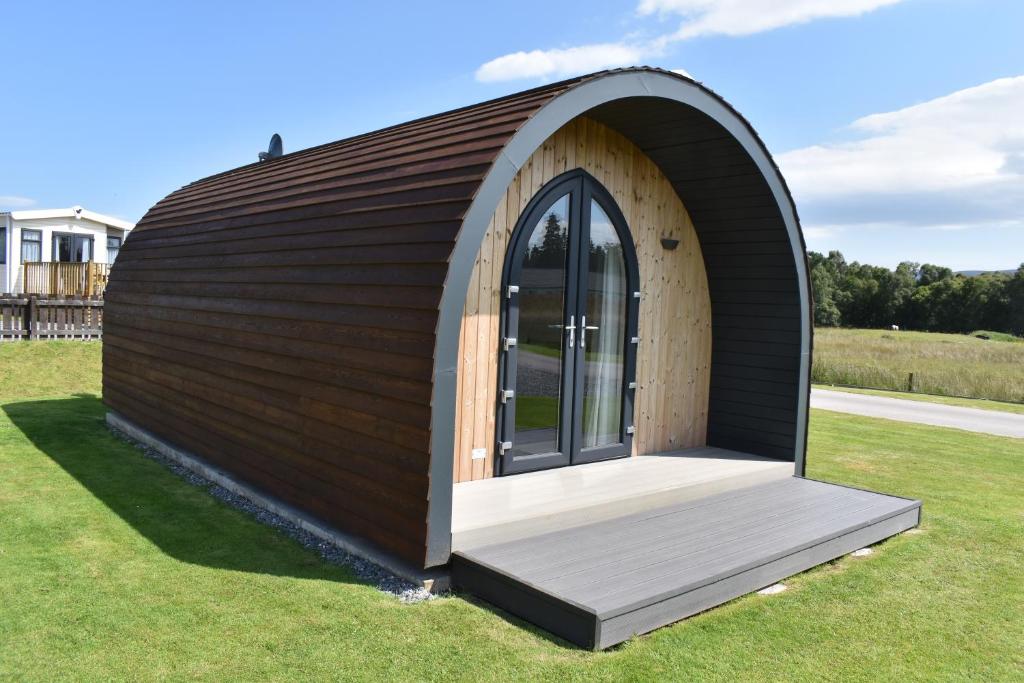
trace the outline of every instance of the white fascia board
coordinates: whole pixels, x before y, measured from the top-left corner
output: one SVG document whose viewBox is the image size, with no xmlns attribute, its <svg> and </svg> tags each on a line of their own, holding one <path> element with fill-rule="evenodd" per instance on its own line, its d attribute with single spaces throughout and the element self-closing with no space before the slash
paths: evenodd
<svg viewBox="0 0 1024 683">
<path fill-rule="evenodd" d="M 69 218 L 73 219 L 80 218 L 86 219 L 125 231 L 129 231 L 135 227 L 134 223 L 88 210 L 83 208 L 80 213 L 76 213 L 75 208 L 67 208 L 63 209 L 48 209 L 13 211 L 9 213 L 14 220 Z"/>
</svg>

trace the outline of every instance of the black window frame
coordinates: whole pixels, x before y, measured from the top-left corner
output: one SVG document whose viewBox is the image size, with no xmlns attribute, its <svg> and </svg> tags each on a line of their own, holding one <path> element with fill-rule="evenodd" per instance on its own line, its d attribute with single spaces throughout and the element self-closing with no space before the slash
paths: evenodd
<svg viewBox="0 0 1024 683">
<path fill-rule="evenodd" d="M 579 273 L 582 263 L 580 252 L 589 236 L 590 200 L 596 201 L 607 214 L 622 244 L 628 287 L 621 404 L 620 441 L 616 444 L 585 449 L 581 447 L 582 390 L 583 374 L 573 369 L 571 381 L 565 379 L 569 373 L 563 371 L 563 391 L 571 389 L 569 405 L 562 408 L 558 451 L 545 455 L 533 455 L 522 463 L 502 452 L 501 443 L 512 441 L 515 431 L 515 399 L 498 403 L 496 427 L 498 453 L 494 460 L 494 473 L 498 476 L 631 456 L 633 443 L 639 301 L 639 263 L 633 237 L 625 218 L 613 196 L 597 179 L 582 169 L 576 169 L 562 174 L 545 184 L 531 199 L 518 219 L 506 252 L 501 281 L 501 302 L 499 343 L 498 396 L 506 389 L 515 391 L 518 349 L 515 345 L 505 349 L 504 339 L 516 337 L 518 322 L 518 295 L 509 288 L 518 281 L 526 246 L 536 224 L 553 203 L 568 192 L 570 196 L 569 241 L 563 320 L 567 321 L 574 310 L 577 325 L 581 318 L 580 310 L 586 308 L 587 273 Z M 574 367 L 583 363 L 583 349 L 577 345 L 572 351 Z M 567 358 L 570 352 L 563 334 L 563 358 Z M 562 443 L 567 436 L 569 444 Z"/>
<path fill-rule="evenodd" d="M 52 234 L 51 245 L 52 249 L 51 256 L 51 262 L 82 263 L 90 261 L 95 261 L 95 239 L 93 235 L 88 235 L 79 233 L 54 231 Z M 57 244 L 57 240 L 62 237 L 72 237 L 72 242 L 71 251 L 74 252 L 74 240 L 79 239 L 90 241 L 90 259 L 87 261 L 61 261 L 59 258 L 59 250 Z"/>
<path fill-rule="evenodd" d="M 34 263 L 43 261 L 42 236 L 43 231 L 39 229 L 21 228 L 21 234 L 20 253 L 21 263 Z M 26 258 L 25 249 L 26 243 L 33 243 L 37 245 L 38 249 L 38 259 L 32 260 Z M 35 235 L 34 239 L 28 239 L 26 235 Z"/>
<path fill-rule="evenodd" d="M 112 264 L 117 257 L 121 248 L 123 245 L 123 237 L 114 235 L 106 235 L 107 263 Z M 116 246 L 111 247 L 111 241 L 116 239 Z M 111 257 L 111 252 L 112 248 L 114 252 L 113 257 Z"/>
</svg>

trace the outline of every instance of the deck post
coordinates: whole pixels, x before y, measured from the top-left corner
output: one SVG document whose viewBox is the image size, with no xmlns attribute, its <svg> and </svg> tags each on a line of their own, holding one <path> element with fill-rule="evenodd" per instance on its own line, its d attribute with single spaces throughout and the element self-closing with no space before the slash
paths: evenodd
<svg viewBox="0 0 1024 683">
<path fill-rule="evenodd" d="M 38 313 L 37 296 L 34 294 L 29 296 L 28 304 L 26 308 L 26 322 L 28 329 L 30 341 L 38 339 Z"/>
</svg>

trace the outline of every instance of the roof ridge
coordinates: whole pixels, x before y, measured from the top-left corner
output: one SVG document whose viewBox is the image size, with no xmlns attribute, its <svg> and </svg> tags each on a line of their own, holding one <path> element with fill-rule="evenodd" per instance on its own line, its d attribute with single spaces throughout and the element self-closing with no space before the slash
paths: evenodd
<svg viewBox="0 0 1024 683">
<path fill-rule="evenodd" d="M 257 161 L 209 175 L 184 185 L 181 189 L 190 188 L 238 173 L 259 168 L 268 168 L 285 160 L 293 161 L 304 156 L 326 150 L 332 147 L 339 147 L 371 137 L 396 131 L 411 126 L 469 111 L 478 108 L 482 108 L 518 98 L 524 98 L 548 91 L 567 90 L 586 81 L 616 73 L 642 72 L 662 73 L 686 79 L 682 75 L 662 68 L 647 66 L 633 66 L 603 70 L 569 78 L 500 96 L 413 119 L 388 126 L 298 150 L 267 161 Z"/>
</svg>

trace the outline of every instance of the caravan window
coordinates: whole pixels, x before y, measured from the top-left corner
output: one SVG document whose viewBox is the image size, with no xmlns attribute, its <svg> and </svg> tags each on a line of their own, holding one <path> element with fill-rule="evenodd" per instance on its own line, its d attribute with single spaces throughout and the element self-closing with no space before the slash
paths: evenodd
<svg viewBox="0 0 1024 683">
<path fill-rule="evenodd" d="M 41 231 L 37 230 L 33 230 L 23 229 L 21 235 L 22 235 L 21 244 L 21 262 L 38 262 L 42 260 L 41 245 Z"/>
</svg>

